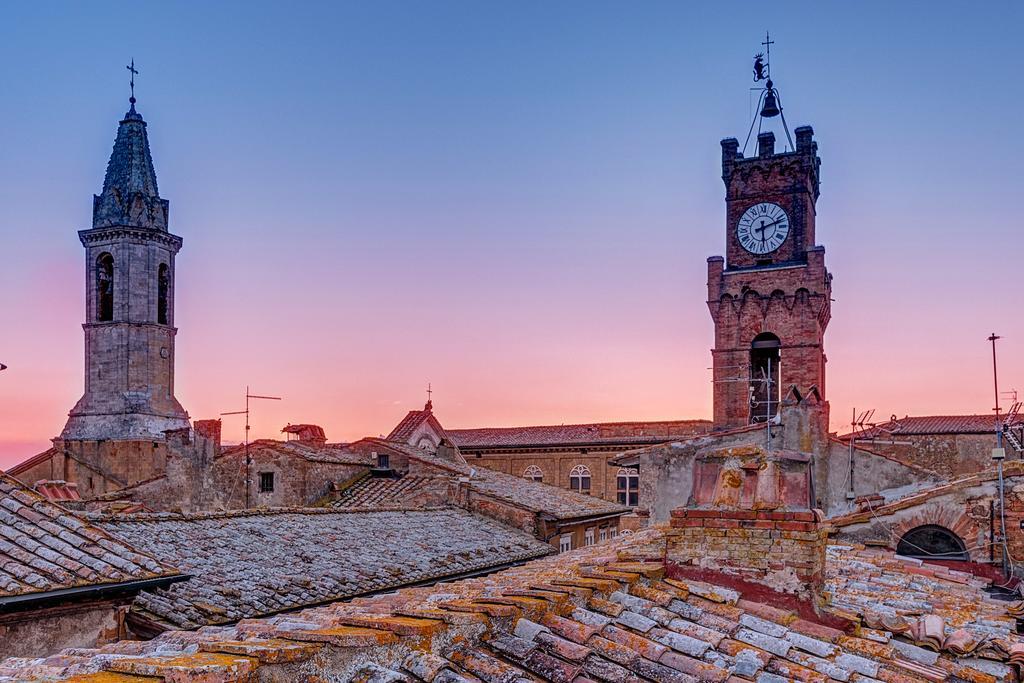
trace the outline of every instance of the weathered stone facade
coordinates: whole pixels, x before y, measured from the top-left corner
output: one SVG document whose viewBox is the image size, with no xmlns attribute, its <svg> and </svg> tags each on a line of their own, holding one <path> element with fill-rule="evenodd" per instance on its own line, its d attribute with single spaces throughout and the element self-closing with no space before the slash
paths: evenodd
<svg viewBox="0 0 1024 683">
<path fill-rule="evenodd" d="M 773 134 L 767 133 L 758 136 L 758 157 L 744 159 L 734 137 L 722 141 L 722 175 L 726 188 L 726 258 L 717 255 L 708 259 L 708 306 L 715 324 L 715 343 L 713 351 L 714 421 L 715 429 L 732 429 L 775 414 L 777 396 L 788 387 L 814 388 L 825 398 L 825 361 L 823 335 L 830 318 L 831 277 L 824 265 L 824 248 L 815 245 L 815 203 L 819 194 L 819 161 L 811 127 L 796 128 L 796 151 L 775 153 Z M 774 203 L 786 212 L 791 230 L 776 251 L 756 255 L 743 248 L 737 235 L 737 225 L 745 211 L 762 202 Z M 761 383 L 751 355 L 760 345 L 774 353 L 771 390 L 767 391 Z"/>
<path fill-rule="evenodd" d="M 146 124 L 133 105 L 119 126 L 101 194 L 94 197 L 93 228 L 78 233 L 86 252 L 85 393 L 72 410 L 60 437 L 66 441 L 101 440 L 159 440 L 166 430 L 188 428 L 188 415 L 174 396 L 175 329 L 174 325 L 175 257 L 182 244 L 181 238 L 168 232 L 168 201 L 160 198 L 147 138 Z"/>
</svg>

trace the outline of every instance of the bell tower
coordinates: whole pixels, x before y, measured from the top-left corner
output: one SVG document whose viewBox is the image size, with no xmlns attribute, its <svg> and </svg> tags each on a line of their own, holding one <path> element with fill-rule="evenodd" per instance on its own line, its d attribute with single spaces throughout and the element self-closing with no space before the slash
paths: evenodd
<svg viewBox="0 0 1024 683">
<path fill-rule="evenodd" d="M 128 111 L 120 122 L 100 195 L 94 196 L 92 228 L 77 233 L 85 250 L 85 393 L 71 411 L 60 438 L 67 440 L 163 440 L 165 430 L 189 428 L 188 415 L 174 396 L 174 339 L 175 257 L 182 245 L 182 239 L 168 231 L 168 201 L 160 197 L 148 142 L 146 122 L 136 110 L 134 93 Z"/>
<path fill-rule="evenodd" d="M 713 355 L 714 406 L 713 419 L 715 429 L 730 429 L 775 418 L 782 397 L 792 385 L 803 393 L 815 386 L 820 396 L 825 399 L 825 357 L 822 339 L 830 317 L 832 275 L 825 269 L 825 248 L 815 244 L 816 204 L 819 194 L 820 161 L 812 127 L 806 126 L 795 129 L 796 142 L 777 152 L 774 132 L 758 133 L 756 156 L 745 157 L 736 138 L 722 139 L 722 178 L 725 185 L 726 255 L 708 258 L 708 304 L 715 328 Z M 783 114 L 777 91 L 763 73 L 759 77 L 760 56 L 755 64 L 755 80 L 768 80 L 760 99 L 764 104 L 754 122 L 759 123 Z M 788 142 L 790 133 L 781 118 Z"/>
</svg>

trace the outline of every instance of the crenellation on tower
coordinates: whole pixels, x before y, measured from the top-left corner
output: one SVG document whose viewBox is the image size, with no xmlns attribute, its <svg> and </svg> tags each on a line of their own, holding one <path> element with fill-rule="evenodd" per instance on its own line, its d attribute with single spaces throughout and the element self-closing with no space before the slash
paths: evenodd
<svg viewBox="0 0 1024 683">
<path fill-rule="evenodd" d="M 708 307 L 715 324 L 715 345 L 713 349 L 714 424 L 717 429 L 730 429 L 775 418 L 784 392 L 793 385 L 806 392 L 812 386 L 825 398 L 825 357 L 822 339 L 831 314 L 831 277 L 825 266 L 825 249 L 815 244 L 816 204 L 819 194 L 820 161 L 811 126 L 797 127 L 795 148 L 777 152 L 775 133 L 768 131 L 758 133 L 756 156 L 744 157 L 736 138 L 722 139 L 722 177 L 726 192 L 726 255 L 708 258 Z"/>
</svg>

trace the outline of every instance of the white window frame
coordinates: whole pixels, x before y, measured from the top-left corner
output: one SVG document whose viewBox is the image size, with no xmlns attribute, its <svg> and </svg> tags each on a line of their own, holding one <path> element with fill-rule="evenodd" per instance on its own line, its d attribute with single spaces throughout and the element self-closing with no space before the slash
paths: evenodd
<svg viewBox="0 0 1024 683">
<path fill-rule="evenodd" d="M 589 496 L 592 489 L 592 475 L 590 469 L 586 465 L 578 464 L 571 469 L 569 476 L 569 489 Z M 583 484 L 585 478 L 587 486 L 584 490 Z"/>
<path fill-rule="evenodd" d="M 539 466 L 532 464 L 525 468 L 522 475 L 525 479 L 537 482 L 543 482 L 544 476 L 543 470 Z"/>
<path fill-rule="evenodd" d="M 595 531 L 594 527 L 590 527 L 585 529 L 584 540 L 584 546 L 587 547 L 595 545 Z"/>
<path fill-rule="evenodd" d="M 608 539 L 608 528 L 603 526 L 599 530 L 599 542 L 602 543 L 606 542 Z"/>
<path fill-rule="evenodd" d="M 573 536 L 570 532 L 570 534 L 564 534 L 560 537 L 559 546 L 559 552 L 570 552 L 573 548 Z"/>
</svg>

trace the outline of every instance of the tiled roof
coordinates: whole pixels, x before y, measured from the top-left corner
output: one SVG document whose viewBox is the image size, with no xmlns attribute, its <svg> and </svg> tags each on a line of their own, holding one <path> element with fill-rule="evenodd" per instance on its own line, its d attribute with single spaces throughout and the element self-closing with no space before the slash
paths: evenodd
<svg viewBox="0 0 1024 683">
<path fill-rule="evenodd" d="M 588 444 L 636 444 L 657 443 L 678 438 L 688 437 L 710 431 L 711 423 L 705 420 L 680 421 L 599 423 L 564 425 L 515 427 L 499 427 L 446 430 L 449 437 L 459 448 L 487 448 L 545 446 Z"/>
<path fill-rule="evenodd" d="M 993 414 L 975 415 L 915 416 L 909 416 L 878 425 L 859 434 L 858 438 L 883 437 L 889 434 L 922 435 L 953 434 L 982 434 L 995 432 L 995 418 Z M 1024 423 L 1024 416 L 1019 416 L 1014 422 L 1014 426 Z M 848 434 L 840 438 L 849 438 Z"/>
<path fill-rule="evenodd" d="M 447 433 L 444 429 L 433 415 L 429 402 L 424 410 L 418 410 L 410 411 L 386 438 L 390 441 L 403 442 L 408 442 L 418 428 L 425 422 L 429 423 L 432 429 L 439 435 L 443 437 Z"/>
<path fill-rule="evenodd" d="M 594 496 L 586 495 L 541 482 L 537 482 L 517 476 L 494 471 L 483 467 L 473 468 L 460 456 L 454 460 L 410 446 L 375 439 L 379 447 L 387 447 L 405 454 L 409 458 L 461 477 L 460 481 L 470 489 L 506 502 L 522 509 L 538 513 L 545 513 L 558 520 L 600 515 L 621 514 L 627 513 L 631 509 Z"/>
<path fill-rule="evenodd" d="M 548 554 L 552 547 L 496 522 L 457 509 L 363 512 L 300 509 L 187 516 L 168 514 L 112 516 L 99 523 L 104 529 L 193 575 L 190 581 L 138 596 L 134 608 L 144 616 L 183 628 L 229 622 L 428 580 L 460 575 Z"/>
<path fill-rule="evenodd" d="M 366 508 L 399 507 L 407 506 L 410 500 L 423 485 L 437 477 L 413 476 L 407 476 L 398 478 L 382 477 L 364 477 L 341 492 L 338 499 L 331 504 L 334 508 Z"/>
<path fill-rule="evenodd" d="M 339 464 L 349 464 L 371 466 L 370 457 L 354 453 L 339 447 L 326 446 L 318 446 L 297 440 L 291 441 L 282 441 L 266 439 L 249 442 L 249 450 L 266 449 L 316 462 Z M 217 457 L 221 457 L 242 452 L 245 448 L 245 444 L 237 444 L 223 449 Z"/>
<path fill-rule="evenodd" d="M 397 681 L 523 683 L 527 681 L 657 683 L 825 682 L 908 683 L 952 680 L 988 683 L 1016 680 L 1007 661 L 1022 649 L 1011 617 L 985 612 L 992 638 L 979 644 L 953 629 L 941 614 L 928 614 L 929 625 L 918 630 L 944 636 L 924 648 L 880 624 L 844 632 L 767 604 L 741 599 L 734 591 L 708 584 L 671 578 L 659 560 L 665 541 L 662 530 L 652 530 L 485 576 L 426 588 L 407 588 L 394 593 L 191 633 L 166 633 L 149 642 L 125 642 L 95 650 L 77 650 L 43 660 L 8 660 L 0 664 L 0 678 L 66 680 L 81 673 L 110 672 L 185 680 L 200 673 L 215 681 L 276 680 Z M 864 581 L 897 594 L 902 583 L 885 589 L 898 567 L 865 574 Z M 964 603 L 991 603 L 975 585 L 957 584 Z M 843 551 L 830 555 L 829 566 L 845 563 Z M 837 584 L 841 600 L 847 583 Z"/>
<path fill-rule="evenodd" d="M 916 559 L 897 556 L 890 551 L 864 547 L 835 545 L 828 548 L 826 589 L 834 595 L 832 607 L 863 615 L 872 627 L 897 632 L 910 639 L 916 639 L 928 646 L 928 638 L 937 639 L 933 648 L 941 648 L 955 631 L 963 629 L 967 632 L 956 637 L 960 642 L 969 634 L 975 643 L 990 638 L 1004 638 L 1016 630 L 1016 619 L 1007 612 L 1007 602 L 990 597 L 982 590 L 991 582 L 970 574 Z M 930 616 L 942 619 L 943 630 L 925 635 L 926 625 L 922 623 L 921 616 Z"/>
<path fill-rule="evenodd" d="M 537 482 L 517 476 L 482 468 L 476 470 L 467 485 L 470 489 L 538 513 L 545 513 L 558 520 L 601 515 L 624 514 L 630 512 L 630 508 L 594 496 L 582 494 L 553 485 L 541 482 Z"/>
<path fill-rule="evenodd" d="M 25 487 L 13 477 L 0 473 L 0 602 L 9 597 L 39 595 L 62 589 L 124 583 L 175 576 L 179 573 L 103 530 Z"/>
</svg>

